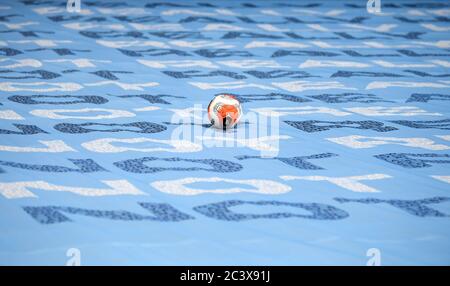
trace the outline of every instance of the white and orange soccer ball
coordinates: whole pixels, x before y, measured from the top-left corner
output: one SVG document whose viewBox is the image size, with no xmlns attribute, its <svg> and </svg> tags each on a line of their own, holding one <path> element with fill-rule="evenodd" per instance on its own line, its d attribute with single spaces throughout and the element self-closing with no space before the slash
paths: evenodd
<svg viewBox="0 0 450 286">
<path fill-rule="evenodd" d="M 224 130 L 230 129 L 234 127 L 239 121 L 242 115 L 242 110 L 240 102 L 234 96 L 226 94 L 219 94 L 212 100 L 208 106 L 208 116 L 211 123 L 214 127 Z"/>
</svg>

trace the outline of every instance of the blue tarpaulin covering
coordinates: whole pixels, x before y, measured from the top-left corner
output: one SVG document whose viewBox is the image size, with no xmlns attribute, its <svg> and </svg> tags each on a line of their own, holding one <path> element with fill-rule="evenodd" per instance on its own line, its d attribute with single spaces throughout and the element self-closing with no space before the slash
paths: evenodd
<svg viewBox="0 0 450 286">
<path fill-rule="evenodd" d="M 365 1 L 81 1 L 81 9 L 56 0 L 3 0 L 0 5 L 0 265 L 243 265 L 448 265 L 450 261 L 450 40 L 450 2 L 444 1 L 382 0 L 380 12 L 375 4 L 367 9 Z M 217 94 L 230 93 L 240 100 L 244 114 L 238 127 L 225 132 L 210 127 L 205 112 L 210 100 Z"/>
</svg>

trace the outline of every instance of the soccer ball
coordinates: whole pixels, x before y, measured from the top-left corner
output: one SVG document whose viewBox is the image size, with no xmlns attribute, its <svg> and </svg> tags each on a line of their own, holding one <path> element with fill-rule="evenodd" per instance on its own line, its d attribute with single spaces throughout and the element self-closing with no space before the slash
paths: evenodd
<svg viewBox="0 0 450 286">
<path fill-rule="evenodd" d="M 234 96 L 226 94 L 219 94 L 209 103 L 208 108 L 208 116 L 211 123 L 214 127 L 224 130 L 230 129 L 234 127 L 238 122 L 242 114 L 242 111 L 240 103 Z"/>
</svg>

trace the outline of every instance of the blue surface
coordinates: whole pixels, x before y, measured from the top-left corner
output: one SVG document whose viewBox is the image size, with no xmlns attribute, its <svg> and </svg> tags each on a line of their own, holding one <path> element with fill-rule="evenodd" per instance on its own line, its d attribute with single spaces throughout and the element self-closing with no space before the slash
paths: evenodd
<svg viewBox="0 0 450 286">
<path fill-rule="evenodd" d="M 450 92 L 449 1 L 382 1 L 382 14 L 368 14 L 364 1 L 216 1 L 206 4 L 200 1 L 166 2 L 136 1 L 82 1 L 82 13 L 68 13 L 62 1 L 8 1 L 0 6 L 0 265 L 65 265 L 71 258 L 66 255 L 70 248 L 79 249 L 81 265 L 362 265 L 371 264 L 371 248 L 379 253 L 381 265 L 448 265 L 450 261 Z M 154 140 L 170 140 L 179 126 L 173 121 L 174 109 L 188 109 L 199 103 L 204 109 L 213 96 L 222 92 L 234 93 L 242 102 L 246 115 L 260 108 L 293 108 L 311 106 L 310 114 L 284 114 L 279 117 L 279 136 L 290 136 L 279 140 L 279 152 L 264 158 L 257 147 L 212 147 L 200 142 L 201 150 L 182 144 L 188 152 L 158 151 L 138 152 L 126 148 L 171 148 L 163 142 L 115 143 L 123 152 L 85 143 L 104 138 Z M 174 181 L 186 178 L 218 178 L 216 182 L 195 182 L 185 186 L 205 193 L 193 194 L 176 187 Z M 379 178 L 339 185 L 313 176 L 343 178 L 374 175 Z M 110 188 L 101 181 L 127 180 L 127 185 L 121 189 L 135 194 L 98 192 Z M 222 61 L 272 61 L 269 66 L 250 67 L 228 66 Z M 201 89 L 198 83 L 240 82 L 235 89 L 230 85 L 214 89 Z M 258 189 L 243 180 L 270 180 L 273 187 Z M 177 61 L 202 61 L 203 66 L 174 67 Z M 60 148 L 49 153 L 41 141 L 55 141 Z M 352 136 L 361 143 L 337 143 L 336 138 Z M 141 60 L 157 62 L 176 61 L 159 67 L 144 65 Z M 119 110 L 115 118 L 99 118 L 109 110 Z M 197 127 L 203 136 L 212 130 L 200 123 Z M 301 82 L 310 86 L 302 89 L 286 82 Z M 122 84 L 144 84 L 151 81 L 153 85 L 131 87 Z M 53 91 L 56 83 L 71 83 Z M 373 106 L 388 114 L 373 114 Z M 89 64 L 71 61 L 89 58 Z M 237 127 L 252 128 L 254 121 Z M 177 193 L 162 192 L 162 185 Z M 124 44 L 137 41 L 128 47 L 110 46 Z M 158 107 L 154 110 L 134 110 L 145 107 Z M 240 192 L 229 192 L 230 188 L 239 188 Z M 304 177 L 290 180 L 283 176 Z M 415 108 L 408 111 L 391 108 Z"/>
</svg>

